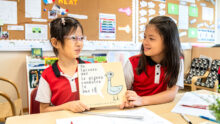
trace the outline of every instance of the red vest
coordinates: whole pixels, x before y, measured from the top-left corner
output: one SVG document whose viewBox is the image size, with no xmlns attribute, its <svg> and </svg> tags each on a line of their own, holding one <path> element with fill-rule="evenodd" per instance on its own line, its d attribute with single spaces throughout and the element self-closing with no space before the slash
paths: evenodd
<svg viewBox="0 0 220 124">
<path fill-rule="evenodd" d="M 160 79 L 158 84 L 156 84 L 154 83 L 155 77 L 155 69 L 156 63 L 155 63 L 151 60 L 147 59 L 148 61 L 149 64 L 147 64 L 147 72 L 148 76 L 146 75 L 144 71 L 139 75 L 136 72 L 136 68 L 137 68 L 140 57 L 140 55 L 136 55 L 138 56 L 133 56 L 129 58 L 129 59 L 131 63 L 133 68 L 134 80 L 133 85 L 132 83 L 133 89 L 139 96 L 146 96 L 156 94 L 160 92 L 165 91 L 167 88 L 167 84 L 168 83 L 164 82 L 165 75 L 164 72 L 164 68 L 165 67 L 161 66 L 160 71 Z M 150 61 L 152 62 L 149 63 L 149 61 Z"/>
<path fill-rule="evenodd" d="M 51 103 L 56 106 L 59 105 L 63 104 L 70 101 L 79 100 L 79 91 L 78 78 L 75 79 L 76 86 L 77 90 L 76 92 L 72 92 L 71 89 L 71 87 L 68 79 L 60 74 L 61 70 L 59 67 L 57 62 L 56 61 L 53 65 L 44 70 L 43 74 L 42 72 L 42 77 L 46 80 L 49 85 L 51 92 Z M 89 62 L 84 62 L 81 60 L 79 60 L 79 63 L 87 63 Z M 76 71 L 77 73 L 77 70 Z"/>
</svg>

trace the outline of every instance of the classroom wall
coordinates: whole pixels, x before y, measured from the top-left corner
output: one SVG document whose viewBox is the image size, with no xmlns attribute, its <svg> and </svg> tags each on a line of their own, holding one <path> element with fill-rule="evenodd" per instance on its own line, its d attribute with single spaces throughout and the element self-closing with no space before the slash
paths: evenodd
<svg viewBox="0 0 220 124">
<path fill-rule="evenodd" d="M 4 77 L 14 82 L 17 86 L 22 98 L 23 106 L 25 108 L 27 108 L 28 104 L 27 103 L 27 83 L 26 62 L 26 58 L 27 54 L 29 57 L 30 53 L 31 52 L 0 52 L 0 59 L 1 57 L 0 66 L 0 76 L 3 77 Z M 0 82 L 0 90 L 7 93 L 12 99 L 16 98 L 16 94 L 15 90 L 14 90 L 5 83 Z M 45 55 L 53 55 L 53 53 L 51 52 L 44 52 Z M 0 101 L 6 101 L 2 99 L 4 98 L 0 98 Z"/>
<path fill-rule="evenodd" d="M 207 57 L 211 57 L 213 59 L 211 60 L 216 59 L 220 59 L 220 47 L 206 48 L 197 47 L 193 47 L 192 50 L 192 58 L 200 57 L 200 55 L 207 56 Z"/>
<path fill-rule="evenodd" d="M 0 66 L 0 76 L 8 79 L 12 81 L 17 85 L 23 101 L 23 107 L 26 108 L 27 108 L 27 91 L 26 74 L 26 66 L 25 62 L 26 58 L 26 55 L 30 55 L 30 52 L 0 52 L 0 59 L 1 57 Z M 4 83 L 4 84 L 0 82 L 0 89 L 7 93 L 10 97 L 15 98 L 16 95 L 15 90 L 12 90 L 7 87 L 9 86 Z M 5 91 L 6 90 L 8 91 Z"/>
</svg>

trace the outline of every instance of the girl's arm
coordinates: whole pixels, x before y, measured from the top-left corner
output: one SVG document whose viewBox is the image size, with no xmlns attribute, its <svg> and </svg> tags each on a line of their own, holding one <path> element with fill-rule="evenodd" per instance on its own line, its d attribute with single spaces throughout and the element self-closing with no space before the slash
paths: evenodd
<svg viewBox="0 0 220 124">
<path fill-rule="evenodd" d="M 85 105 L 79 101 L 70 101 L 72 102 L 68 102 L 61 105 L 55 106 L 50 106 L 50 104 L 48 103 L 40 103 L 40 113 L 45 112 L 50 112 L 54 111 L 67 110 L 74 112 L 82 112 L 86 110 L 89 110 L 89 108 Z"/>
<path fill-rule="evenodd" d="M 160 93 L 149 96 L 138 96 L 135 91 L 128 90 L 126 93 L 125 98 L 126 96 L 127 101 L 126 101 L 121 105 L 120 106 L 121 109 L 125 108 L 123 107 L 127 107 L 131 108 L 129 107 L 140 106 L 149 105 L 165 103 L 173 101 L 178 91 L 179 87 L 180 86 L 175 85 L 171 88 L 169 88 L 165 91 L 161 92 Z"/>
</svg>

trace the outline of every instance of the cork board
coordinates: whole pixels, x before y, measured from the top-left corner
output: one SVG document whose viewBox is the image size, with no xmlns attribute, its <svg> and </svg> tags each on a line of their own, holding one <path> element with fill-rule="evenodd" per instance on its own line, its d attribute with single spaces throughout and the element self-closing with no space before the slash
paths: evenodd
<svg viewBox="0 0 220 124">
<path fill-rule="evenodd" d="M 190 42 L 194 43 L 203 42 L 208 42 L 206 43 L 214 42 L 215 38 L 214 34 L 215 28 L 215 7 L 216 1 L 214 0 L 206 1 L 208 0 L 143 0 L 139 0 L 138 5 L 138 9 L 139 13 L 137 15 L 138 20 L 137 25 L 138 25 L 136 34 L 139 42 L 142 42 L 143 39 L 144 29 L 143 29 L 150 19 L 156 16 L 161 15 L 160 13 L 164 12 L 166 16 L 172 17 L 176 22 L 179 30 L 180 38 L 181 42 L 184 43 Z M 183 15 L 188 16 L 188 21 L 183 17 L 184 21 L 179 19 L 181 19 L 180 15 L 185 16 Z M 208 16 L 210 20 L 208 20 L 204 19 L 204 15 Z M 144 10 L 148 10 L 146 14 L 144 14 L 144 12 L 140 13 Z M 180 26 L 180 23 L 185 23 L 185 28 L 184 25 Z M 151 11 L 155 11 L 155 13 L 153 14 L 149 12 Z M 182 10 L 185 6 L 187 11 Z M 174 11 L 171 10 L 170 12 L 171 6 L 173 10 Z M 203 14 L 207 12 L 209 13 L 207 14 Z M 154 8 L 151 7 L 154 5 Z M 182 11 L 182 14 L 180 14 L 181 12 Z M 187 13 L 188 10 L 188 15 Z"/>
<path fill-rule="evenodd" d="M 83 25 L 84 31 L 84 35 L 87 36 L 87 40 L 92 41 L 104 41 L 101 39 L 99 39 L 99 13 L 114 14 L 115 14 L 116 18 L 116 30 L 115 39 L 107 40 L 108 41 L 125 41 L 132 42 L 134 38 L 133 20 L 133 0 L 55 0 L 53 4 L 44 4 L 43 0 L 41 2 L 41 8 L 42 6 L 41 15 L 41 19 L 45 19 L 48 21 L 44 22 L 36 22 L 32 21 L 32 18 L 25 18 L 25 0 L 18 0 L 17 3 L 17 12 L 18 18 L 17 16 L 18 24 L 16 25 L 20 25 L 25 26 L 25 24 L 44 24 L 48 25 L 48 38 L 50 37 L 49 34 L 49 23 L 52 19 L 48 19 L 48 11 L 52 9 L 53 5 L 56 4 L 62 8 L 64 9 L 68 9 L 68 10 L 67 14 L 75 14 L 84 15 L 88 16 L 88 19 L 78 19 L 81 23 Z M 7 30 L 7 28 L 8 24 L 4 24 L 2 27 L 2 31 L 8 31 L 9 33 L 9 40 L 24 40 L 25 38 L 25 31 Z M 128 7 L 131 11 L 131 15 L 128 16 L 127 14 L 123 12 L 119 12 L 120 7 L 124 9 Z M 119 27 L 126 27 L 127 25 L 130 27 L 130 31 L 131 32 L 127 33 L 123 30 L 118 30 Z M 58 15 L 58 17 L 63 16 L 63 15 Z M 11 1 L 15 1 L 17 0 L 13 0 Z M 43 10 L 46 9 L 46 11 Z"/>
</svg>

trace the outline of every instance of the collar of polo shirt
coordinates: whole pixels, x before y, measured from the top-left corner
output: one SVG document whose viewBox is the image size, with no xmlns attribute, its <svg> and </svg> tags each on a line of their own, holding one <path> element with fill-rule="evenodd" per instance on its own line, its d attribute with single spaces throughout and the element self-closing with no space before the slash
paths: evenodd
<svg viewBox="0 0 220 124">
<path fill-rule="evenodd" d="M 56 77 L 60 77 L 61 75 L 57 64 L 58 60 L 52 65 L 53 72 L 55 73 Z M 77 58 L 78 63 L 81 64 L 86 63 L 84 61 L 79 58 Z"/>
</svg>

